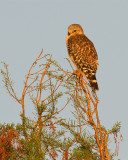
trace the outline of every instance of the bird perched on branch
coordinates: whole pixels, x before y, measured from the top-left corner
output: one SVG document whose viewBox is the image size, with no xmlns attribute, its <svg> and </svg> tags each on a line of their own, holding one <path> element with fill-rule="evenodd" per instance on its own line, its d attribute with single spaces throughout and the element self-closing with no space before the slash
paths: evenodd
<svg viewBox="0 0 128 160">
<path fill-rule="evenodd" d="M 97 53 L 93 44 L 90 40 L 86 37 L 82 28 L 79 24 L 73 24 L 68 27 L 68 33 L 66 39 L 66 44 L 68 52 L 69 57 L 73 62 L 78 71 L 88 80 L 93 91 L 97 91 L 99 90 L 96 78 L 96 73 L 98 65 L 98 58 Z"/>
</svg>

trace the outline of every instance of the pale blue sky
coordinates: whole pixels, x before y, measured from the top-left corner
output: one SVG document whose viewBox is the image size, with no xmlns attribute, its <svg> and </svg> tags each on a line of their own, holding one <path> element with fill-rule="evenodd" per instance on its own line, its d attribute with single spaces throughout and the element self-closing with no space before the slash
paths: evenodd
<svg viewBox="0 0 128 160">
<path fill-rule="evenodd" d="M 22 91 L 24 78 L 32 62 L 40 52 L 43 47 L 45 53 L 49 53 L 67 70 L 66 61 L 64 58 L 68 58 L 65 42 L 65 38 L 67 33 L 67 29 L 70 24 L 75 23 L 81 24 L 87 37 L 93 41 L 99 57 L 99 66 L 97 74 L 97 78 L 99 86 L 99 90 L 98 94 L 100 102 L 99 105 L 99 112 L 101 121 L 103 125 L 109 128 L 117 121 L 121 121 L 122 123 L 121 133 L 123 134 L 124 140 L 120 144 L 120 151 L 119 156 L 114 159 L 128 160 L 128 100 L 128 84 L 127 86 L 128 78 L 128 37 L 128 0 L 62 0 L 7 0 L 0 0 L 0 61 L 4 61 L 9 64 L 9 68 L 12 78 L 15 79 L 15 87 L 19 96 L 21 91 Z M 5 89 L 4 89 L 0 80 L 0 123 L 20 122 L 19 114 L 21 110 L 20 106 L 8 95 Z M 27 112 L 32 108 L 28 107 Z"/>
</svg>

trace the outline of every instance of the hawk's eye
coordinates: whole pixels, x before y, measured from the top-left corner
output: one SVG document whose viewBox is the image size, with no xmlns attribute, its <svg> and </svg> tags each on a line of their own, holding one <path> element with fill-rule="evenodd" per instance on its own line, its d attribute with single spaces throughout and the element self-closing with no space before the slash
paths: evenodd
<svg viewBox="0 0 128 160">
<path fill-rule="evenodd" d="M 76 32 L 78 30 L 75 30 L 72 32 Z"/>
</svg>

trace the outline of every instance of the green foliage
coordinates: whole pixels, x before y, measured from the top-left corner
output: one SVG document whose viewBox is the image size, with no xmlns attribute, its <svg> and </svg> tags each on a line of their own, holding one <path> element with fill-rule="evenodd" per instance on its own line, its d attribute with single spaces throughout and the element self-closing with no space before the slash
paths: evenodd
<svg viewBox="0 0 128 160">
<path fill-rule="evenodd" d="M 95 160 L 99 160 L 100 158 L 99 159 L 96 155 L 95 157 L 95 153 L 93 153 L 92 148 L 91 150 L 90 146 L 86 146 L 86 147 L 81 145 L 73 149 L 73 151 L 70 159 L 76 160 L 80 159 L 78 160 L 90 159 Z"/>
<path fill-rule="evenodd" d="M 114 134 L 120 132 L 121 124 L 121 122 L 116 122 L 113 126 L 111 130 L 109 130 L 107 131 Z"/>
</svg>

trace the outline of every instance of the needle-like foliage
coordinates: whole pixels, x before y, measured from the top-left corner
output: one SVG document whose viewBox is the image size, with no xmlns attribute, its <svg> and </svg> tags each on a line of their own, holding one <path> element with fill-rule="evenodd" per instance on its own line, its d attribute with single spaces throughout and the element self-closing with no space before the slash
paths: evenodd
<svg viewBox="0 0 128 160">
<path fill-rule="evenodd" d="M 9 159 L 21 159 L 36 160 L 51 159 L 55 160 L 59 159 L 66 160 L 101 160 L 108 160 L 113 159 L 113 154 L 111 154 L 108 146 L 111 135 L 114 135 L 114 140 L 117 148 L 116 152 L 118 155 L 118 141 L 119 143 L 118 134 L 120 131 L 120 123 L 116 123 L 111 130 L 108 130 L 104 127 L 101 124 L 98 113 L 98 98 L 96 93 L 92 92 L 89 86 L 87 81 L 79 74 L 74 75 L 70 72 L 65 70 L 54 60 L 53 60 L 51 55 L 45 54 L 44 56 L 43 49 L 29 69 L 25 79 L 24 86 L 20 97 L 17 97 L 16 91 L 14 90 L 13 83 L 10 76 L 7 64 L 3 62 L 4 69 L 1 70 L 3 78 L 4 85 L 11 97 L 12 97 L 18 102 L 21 107 L 22 111 L 21 116 L 22 123 L 15 125 L 7 125 L 3 124 L 0 128 L 0 159 L 4 160 Z M 26 103 L 25 99 L 31 100 L 30 106 L 35 108 L 34 117 L 30 119 L 26 115 L 25 111 Z M 68 59 L 69 65 L 73 69 L 69 60 Z M 70 115 L 70 118 L 67 116 Z"/>
</svg>

